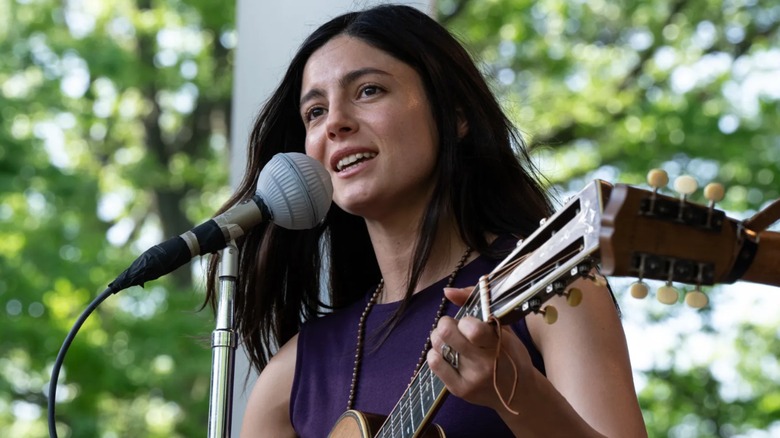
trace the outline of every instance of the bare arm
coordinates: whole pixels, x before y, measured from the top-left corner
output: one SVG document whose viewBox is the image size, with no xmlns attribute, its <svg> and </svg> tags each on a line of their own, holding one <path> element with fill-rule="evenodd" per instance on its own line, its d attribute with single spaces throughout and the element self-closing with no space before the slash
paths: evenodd
<svg viewBox="0 0 780 438">
<path fill-rule="evenodd" d="M 583 290 L 584 299 L 581 305 L 571 309 L 562 298 L 554 298 L 549 302 L 559 310 L 559 319 L 554 325 L 548 325 L 538 316 L 528 316 L 526 320 L 533 339 L 545 360 L 546 377 L 535 369 L 523 344 L 508 327 L 502 329 L 501 349 L 504 353 L 498 363 L 497 383 L 506 402 L 512 385 L 517 385 L 517 392 L 509 406 L 517 415 L 506 409 L 496 394 L 493 384 L 493 362 L 498 340 L 495 330 L 489 325 L 470 317 L 457 321 L 443 318 L 432 336 L 433 347 L 428 356 L 429 365 L 453 394 L 473 403 L 484 405 L 495 409 L 517 436 L 578 436 L 641 437 L 647 434 L 636 397 L 624 335 L 615 307 L 607 290 L 583 279 L 574 285 Z M 440 350 L 442 343 L 447 343 L 460 352 L 460 366 L 457 371 L 441 358 Z M 469 289 L 456 289 L 446 292 L 453 301 L 462 302 L 468 294 Z M 506 355 L 517 365 L 518 373 L 514 373 Z"/>
<path fill-rule="evenodd" d="M 296 436 L 290 420 L 289 406 L 297 353 L 297 334 L 287 342 L 269 362 L 256 381 L 249 398 L 244 416 L 241 433 L 241 438 L 248 438 L 267 437 L 271 438 Z"/>
<path fill-rule="evenodd" d="M 572 407 L 589 425 L 602 434 L 611 437 L 630 436 L 635 437 L 646 436 L 646 430 L 636 395 L 625 336 L 614 302 L 606 287 L 598 286 L 587 280 L 580 280 L 574 285 L 583 290 L 583 302 L 577 307 L 569 307 L 560 296 L 554 300 L 559 313 L 558 322 L 549 326 L 540 318 L 528 318 L 529 331 L 544 358 L 547 378 Z"/>
</svg>

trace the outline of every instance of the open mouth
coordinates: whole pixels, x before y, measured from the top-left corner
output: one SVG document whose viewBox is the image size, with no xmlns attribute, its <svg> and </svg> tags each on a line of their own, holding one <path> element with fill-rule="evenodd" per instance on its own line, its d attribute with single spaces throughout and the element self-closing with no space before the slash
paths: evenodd
<svg viewBox="0 0 780 438">
<path fill-rule="evenodd" d="M 339 160 L 336 166 L 336 171 L 340 172 L 348 168 L 356 165 L 364 161 L 372 159 L 378 155 L 374 152 L 363 152 L 349 155 Z"/>
</svg>

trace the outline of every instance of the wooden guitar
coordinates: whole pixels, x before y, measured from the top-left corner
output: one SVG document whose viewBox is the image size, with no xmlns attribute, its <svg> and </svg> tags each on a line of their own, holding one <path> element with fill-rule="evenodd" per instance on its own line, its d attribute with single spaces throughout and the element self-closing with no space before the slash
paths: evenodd
<svg viewBox="0 0 780 438">
<path fill-rule="evenodd" d="M 733 282 L 740 279 L 748 281 L 780 286 L 780 233 L 765 230 L 780 217 L 780 200 L 750 220 L 741 222 L 729 218 L 721 211 L 642 189 L 595 180 L 548 219 L 530 236 L 522 241 L 492 272 L 482 278 L 467 302 L 456 315 L 456 319 L 469 315 L 488 321 L 491 315 L 505 325 L 533 313 L 542 313 L 550 324 L 557 318 L 555 309 L 543 304 L 555 295 L 565 295 L 570 305 L 576 305 L 582 297 L 579 291 L 568 287 L 574 280 L 584 277 L 598 279 L 593 273 L 600 266 L 602 275 L 630 276 L 704 285 Z M 351 410 L 344 413 L 330 433 L 330 437 L 444 437 L 444 432 L 430 421 L 447 395 L 445 386 L 424 363 L 391 413 L 387 417 Z"/>
</svg>

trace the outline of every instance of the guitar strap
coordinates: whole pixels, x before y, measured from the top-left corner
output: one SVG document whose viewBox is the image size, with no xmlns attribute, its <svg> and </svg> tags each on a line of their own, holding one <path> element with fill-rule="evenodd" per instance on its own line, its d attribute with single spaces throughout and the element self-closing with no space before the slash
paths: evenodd
<svg viewBox="0 0 780 438">
<path fill-rule="evenodd" d="M 744 222 L 744 226 L 748 229 L 759 233 L 766 230 L 771 225 L 780 220 L 780 199 L 773 202 L 761 211 Z"/>
<path fill-rule="evenodd" d="M 738 240 L 742 245 L 738 245 L 738 249 L 731 271 L 724 278 L 724 283 L 733 283 L 742 278 L 752 264 L 758 249 L 758 242 L 757 235 L 750 233 L 746 233 L 742 225 L 738 231 Z"/>
<path fill-rule="evenodd" d="M 746 273 L 753 261 L 757 252 L 759 243 L 759 234 L 765 230 L 780 219 L 780 200 L 776 200 L 758 213 L 741 223 L 738 229 L 738 241 L 741 242 L 731 271 L 726 277 L 725 282 L 729 283 L 733 283 L 741 278 Z"/>
</svg>

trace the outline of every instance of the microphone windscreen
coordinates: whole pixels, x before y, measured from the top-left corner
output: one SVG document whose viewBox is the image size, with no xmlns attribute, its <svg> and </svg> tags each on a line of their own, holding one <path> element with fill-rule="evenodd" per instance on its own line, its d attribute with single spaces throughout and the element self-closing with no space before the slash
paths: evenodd
<svg viewBox="0 0 780 438">
<path fill-rule="evenodd" d="M 313 228 L 322 222 L 329 209 L 332 200 L 333 188 L 330 176 L 322 165 L 314 159 L 302 153 L 278 153 L 268 162 L 259 175 L 257 186 L 257 192 L 271 213 L 273 222 L 281 227 L 293 230 L 300 230 Z"/>
</svg>

